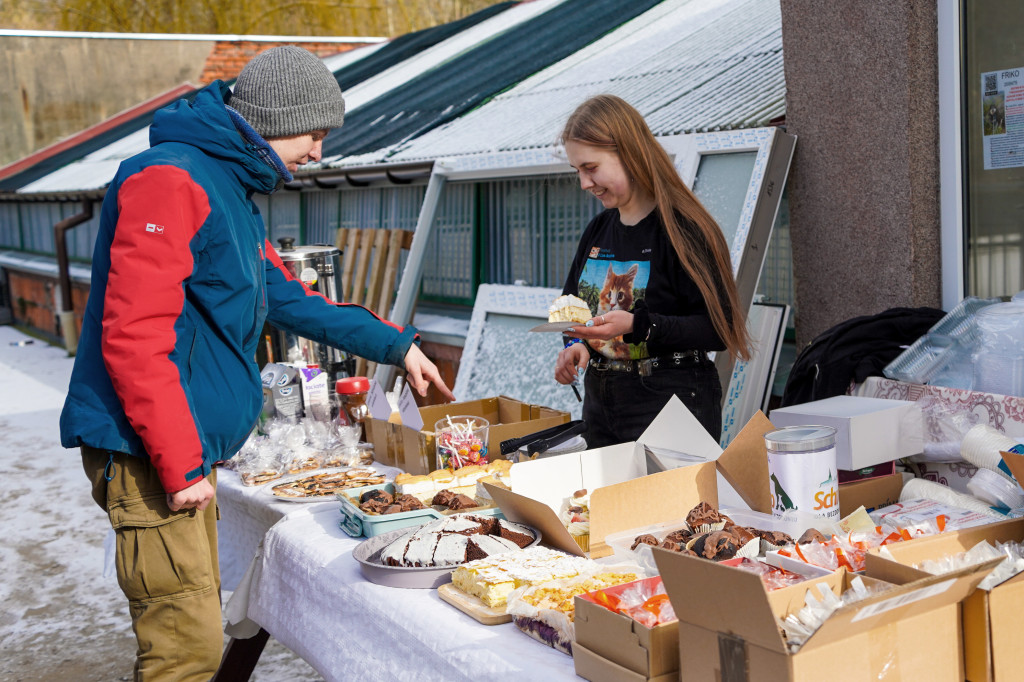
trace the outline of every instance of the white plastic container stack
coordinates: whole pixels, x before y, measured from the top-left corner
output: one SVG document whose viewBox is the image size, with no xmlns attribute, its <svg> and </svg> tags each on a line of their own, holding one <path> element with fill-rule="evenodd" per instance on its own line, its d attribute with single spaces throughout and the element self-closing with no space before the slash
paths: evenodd
<svg viewBox="0 0 1024 682">
<path fill-rule="evenodd" d="M 1024 304 L 1012 302 L 997 304 L 983 308 L 974 315 L 979 332 L 978 349 L 974 356 L 974 390 L 1012 396 L 1024 396 Z"/>
</svg>

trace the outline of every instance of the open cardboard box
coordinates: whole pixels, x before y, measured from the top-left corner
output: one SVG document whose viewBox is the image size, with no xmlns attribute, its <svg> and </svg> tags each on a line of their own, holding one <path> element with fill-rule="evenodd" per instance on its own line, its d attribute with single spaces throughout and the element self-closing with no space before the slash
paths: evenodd
<svg viewBox="0 0 1024 682">
<path fill-rule="evenodd" d="M 614 612 L 594 602 L 593 592 L 575 597 L 575 641 L 573 645 L 574 664 L 577 675 L 593 682 L 666 682 L 678 679 L 679 660 L 678 649 L 678 620 L 649 628 L 627 616 Z M 639 584 L 657 582 L 660 578 L 654 577 L 605 589 L 599 592 L 616 595 Z"/>
<path fill-rule="evenodd" d="M 674 395 L 638 441 L 514 464 L 511 469 L 511 491 L 488 485 L 487 489 L 507 518 L 540 529 L 545 543 L 574 555 L 585 555 L 557 517 L 564 500 L 580 489 L 590 490 L 590 558 L 600 558 L 614 552 L 604 539 L 609 535 L 671 519 L 682 518 L 701 501 L 719 506 L 719 472 L 749 508 L 768 513 L 771 506 L 764 434 L 775 429 L 760 411 L 748 422 L 724 452 Z M 687 444 L 687 452 L 708 459 L 701 463 L 673 461 L 671 455 L 646 453 L 645 444 L 661 452 L 678 449 L 681 442 Z"/>
<path fill-rule="evenodd" d="M 777 621 L 802 608 L 807 591 L 822 582 L 838 595 L 847 589 L 854 576 L 842 568 L 830 575 L 769 592 L 758 575 L 737 568 L 656 548 L 653 552 L 668 594 L 679 618 L 680 679 L 684 681 L 777 682 L 806 682 L 891 679 L 914 680 L 961 680 L 963 671 L 957 606 L 997 564 L 996 560 L 943 576 L 928 577 L 895 588 L 835 611 L 796 653 L 790 653 Z M 864 578 L 869 585 L 883 582 Z"/>
<path fill-rule="evenodd" d="M 966 677 L 973 682 L 1016 680 L 1022 677 L 1020 646 L 1020 634 L 1024 629 L 1024 574 L 1018 574 L 988 591 L 976 590 L 964 600 L 961 611 L 963 644 Z M 913 567 L 923 561 L 964 552 L 983 541 L 991 542 L 1024 541 L 1024 519 L 1016 519 L 886 546 L 888 558 L 878 548 L 870 550 L 866 558 L 866 570 L 868 575 L 899 585 L 931 575 Z"/>
<path fill-rule="evenodd" d="M 527 435 L 568 422 L 571 417 L 568 412 L 526 403 L 504 396 L 430 406 L 418 408 L 424 427 L 420 430 L 386 420 L 370 418 L 364 422 L 367 440 L 373 444 L 375 459 L 381 463 L 400 468 L 411 474 L 425 475 L 437 468 L 433 427 L 437 421 L 447 416 L 470 415 L 484 418 L 489 422 L 488 441 L 488 458 L 501 459 L 500 443 L 504 440 Z"/>
</svg>

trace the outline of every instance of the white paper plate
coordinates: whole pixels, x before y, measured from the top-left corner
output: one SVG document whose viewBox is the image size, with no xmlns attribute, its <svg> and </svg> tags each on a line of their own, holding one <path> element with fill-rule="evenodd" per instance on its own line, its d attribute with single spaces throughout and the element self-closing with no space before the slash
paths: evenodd
<svg viewBox="0 0 1024 682">
<path fill-rule="evenodd" d="M 565 332 L 567 329 L 578 326 L 584 326 L 586 323 L 578 322 L 549 322 L 537 326 L 530 329 L 529 332 Z"/>
</svg>

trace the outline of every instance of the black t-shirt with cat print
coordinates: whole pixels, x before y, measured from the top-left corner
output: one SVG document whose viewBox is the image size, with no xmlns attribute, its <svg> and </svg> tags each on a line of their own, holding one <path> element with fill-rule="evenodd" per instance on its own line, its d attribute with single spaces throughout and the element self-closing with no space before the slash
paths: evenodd
<svg viewBox="0 0 1024 682">
<path fill-rule="evenodd" d="M 584 231 L 562 292 L 577 295 L 588 303 L 594 316 L 615 310 L 632 310 L 638 301 L 643 300 L 649 312 L 651 331 L 646 343 L 627 343 L 620 337 L 607 341 L 587 341 L 591 349 L 609 358 L 622 359 L 662 356 L 678 351 L 692 350 L 719 351 L 725 347 L 712 325 L 703 297 L 693 280 L 684 270 L 670 242 L 656 209 L 634 226 L 622 224 L 617 209 L 608 209 L 596 216 Z M 697 230 L 688 221 L 682 221 L 686 229 Z"/>
</svg>

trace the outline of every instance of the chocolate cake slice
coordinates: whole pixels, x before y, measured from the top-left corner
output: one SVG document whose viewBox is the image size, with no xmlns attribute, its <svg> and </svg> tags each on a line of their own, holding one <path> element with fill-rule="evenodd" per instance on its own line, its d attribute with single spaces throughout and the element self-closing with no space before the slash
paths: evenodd
<svg viewBox="0 0 1024 682">
<path fill-rule="evenodd" d="M 535 539 L 531 531 L 527 528 L 521 525 L 513 523 L 503 519 L 499 519 L 497 525 L 497 536 L 511 541 L 521 548 L 529 546 Z"/>
<path fill-rule="evenodd" d="M 491 555 L 519 549 L 517 545 L 511 541 L 495 536 L 485 535 L 469 536 L 466 556 L 468 561 L 483 558 Z"/>
<path fill-rule="evenodd" d="M 455 534 L 444 534 L 440 536 L 434 551 L 432 565 L 437 566 L 443 566 L 458 565 L 464 563 L 467 559 L 468 540 L 467 536 Z"/>
</svg>

